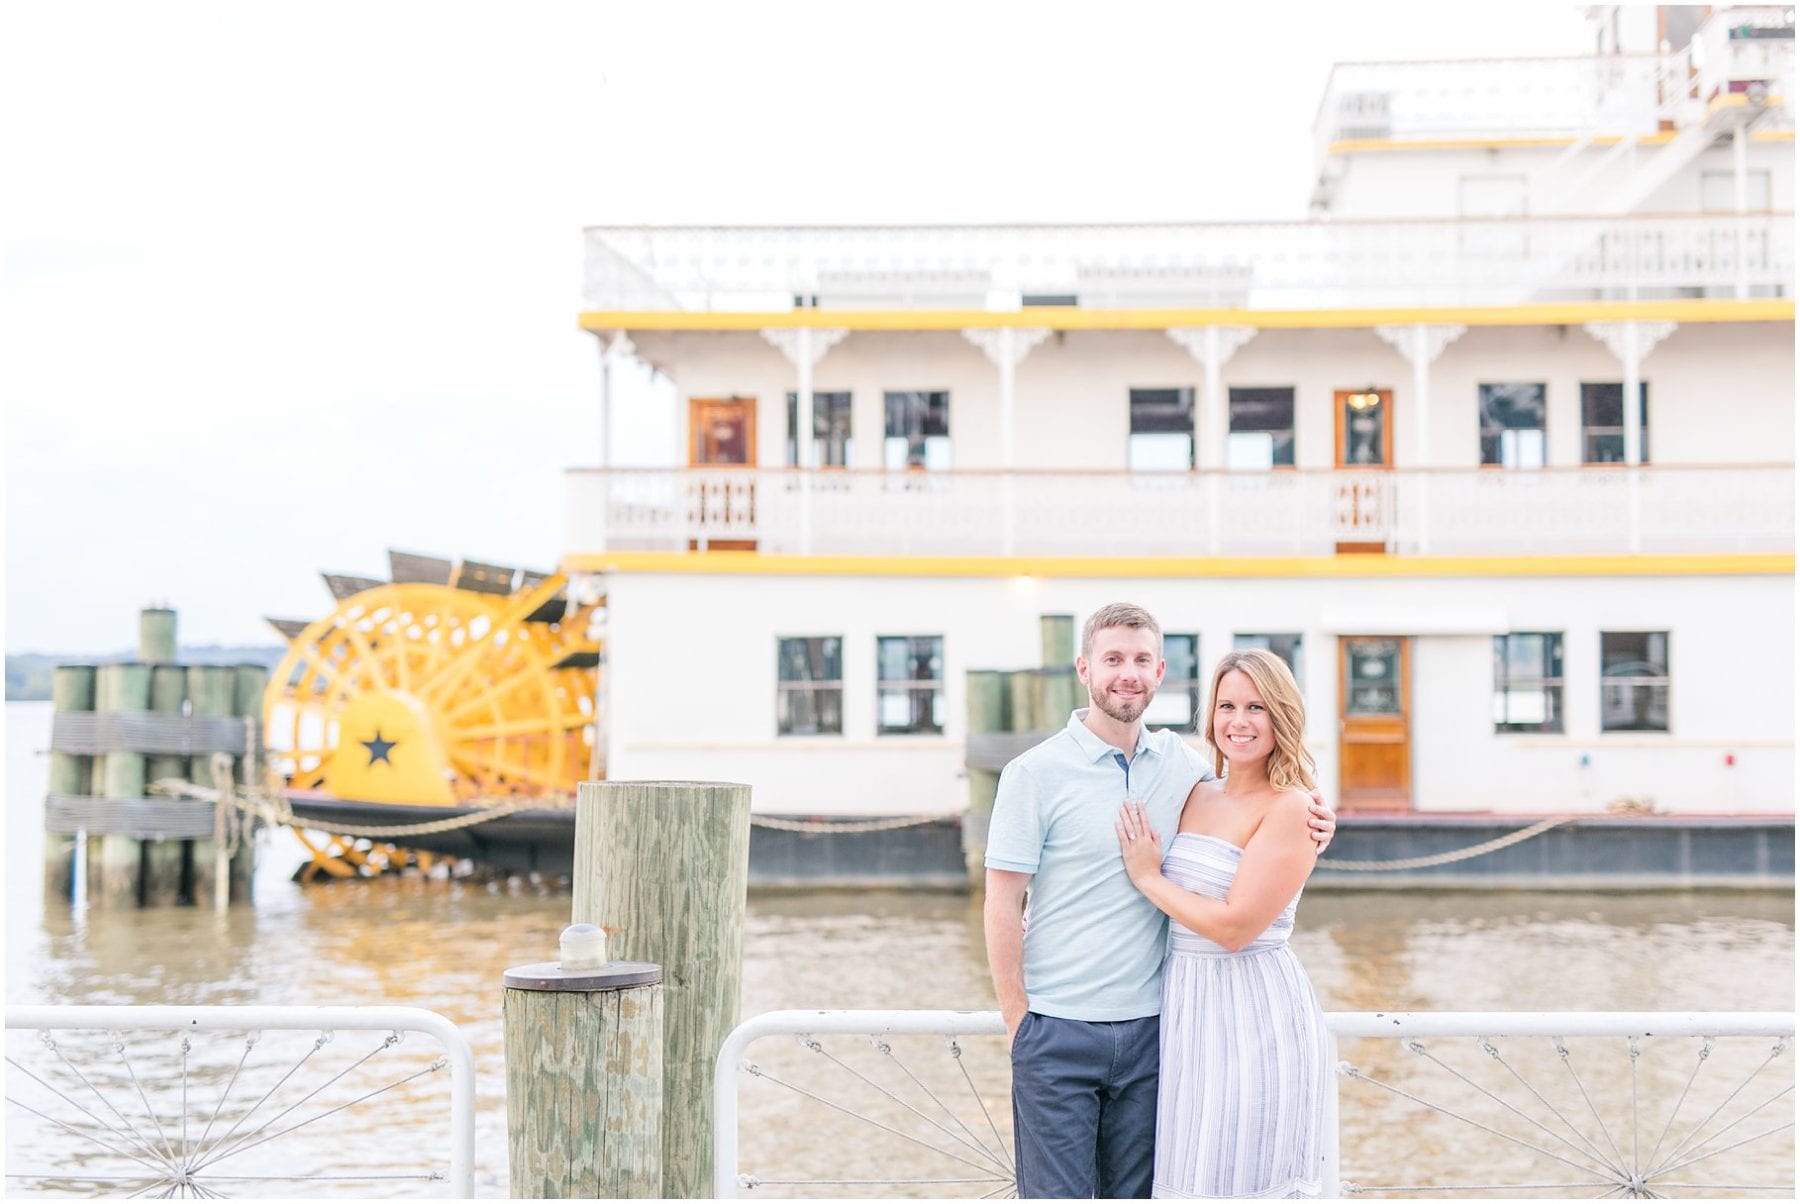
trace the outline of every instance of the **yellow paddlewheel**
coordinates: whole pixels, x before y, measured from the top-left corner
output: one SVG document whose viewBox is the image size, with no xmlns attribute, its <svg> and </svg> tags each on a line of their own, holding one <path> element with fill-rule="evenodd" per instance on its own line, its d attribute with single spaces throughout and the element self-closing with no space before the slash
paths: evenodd
<svg viewBox="0 0 1800 1204">
<path fill-rule="evenodd" d="M 264 698 L 265 741 L 271 762 L 294 789 L 323 791 L 345 800 L 449 806 L 484 797 L 569 795 L 589 773 L 595 738 L 594 695 L 600 645 L 589 634 L 592 607 L 567 604 L 567 579 L 556 574 L 507 595 L 424 583 L 371 584 L 295 634 Z"/>
</svg>

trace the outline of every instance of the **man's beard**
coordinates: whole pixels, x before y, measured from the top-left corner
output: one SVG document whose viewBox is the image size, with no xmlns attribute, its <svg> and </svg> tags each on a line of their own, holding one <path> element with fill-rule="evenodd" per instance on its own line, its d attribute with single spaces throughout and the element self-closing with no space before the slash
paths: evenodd
<svg viewBox="0 0 1800 1204">
<path fill-rule="evenodd" d="M 1110 702 L 1104 692 L 1090 682 L 1088 689 L 1091 704 L 1113 720 L 1125 724 L 1134 723 L 1141 717 L 1153 697 L 1153 691 L 1147 690 L 1143 691 L 1136 702 L 1116 705 Z"/>
</svg>

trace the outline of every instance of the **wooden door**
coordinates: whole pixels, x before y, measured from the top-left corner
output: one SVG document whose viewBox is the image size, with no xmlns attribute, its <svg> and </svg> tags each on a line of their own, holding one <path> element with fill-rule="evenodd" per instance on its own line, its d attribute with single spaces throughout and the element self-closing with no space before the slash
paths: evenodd
<svg viewBox="0 0 1800 1204">
<path fill-rule="evenodd" d="M 1394 532 L 1393 423 L 1393 390 L 1369 388 L 1360 390 L 1337 390 L 1334 394 L 1334 463 L 1337 470 L 1335 493 L 1337 553 L 1382 553 L 1389 548 Z"/>
<path fill-rule="evenodd" d="M 1339 805 L 1345 811 L 1411 810 L 1410 766 L 1410 638 L 1345 636 L 1339 638 L 1340 692 Z"/>
<path fill-rule="evenodd" d="M 741 480 L 720 478 L 717 474 L 695 475 L 689 489 L 689 523 L 695 535 L 689 539 L 689 550 L 755 550 L 756 505 L 754 480 L 748 472 Z M 756 401 L 752 398 L 735 397 L 720 399 L 690 398 L 689 418 L 689 463 L 692 468 L 736 467 L 751 468 L 756 465 Z"/>
<path fill-rule="evenodd" d="M 733 397 L 725 399 L 690 399 L 690 466 L 752 465 L 756 464 L 756 403 L 754 399 Z"/>
</svg>

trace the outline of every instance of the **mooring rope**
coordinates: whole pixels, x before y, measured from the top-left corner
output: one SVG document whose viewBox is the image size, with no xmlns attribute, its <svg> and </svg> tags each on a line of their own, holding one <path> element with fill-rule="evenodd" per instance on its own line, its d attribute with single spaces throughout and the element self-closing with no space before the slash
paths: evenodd
<svg viewBox="0 0 1800 1204">
<path fill-rule="evenodd" d="M 213 803 L 221 812 L 233 811 L 256 817 L 273 826 L 301 826 L 344 836 L 374 839 L 390 839 L 433 834 L 471 827 L 523 810 L 544 808 L 547 800 L 531 798 L 498 799 L 493 805 L 458 816 L 415 824 L 348 827 L 296 816 L 290 802 L 280 790 L 245 786 L 240 793 L 233 788 L 216 789 L 199 786 L 181 779 L 161 779 L 151 785 L 151 793 L 180 798 L 191 798 Z"/>
<path fill-rule="evenodd" d="M 939 815 L 921 815 L 862 821 L 810 820 L 794 820 L 772 816 L 751 814 L 752 825 L 774 830 L 814 834 L 858 834 L 891 831 L 935 823 L 946 817 Z"/>
<path fill-rule="evenodd" d="M 301 826 L 342 836 L 387 840 L 435 834 L 471 827 L 525 810 L 567 810 L 571 800 L 566 796 L 468 800 L 480 809 L 449 818 L 406 825 L 348 827 L 295 816 L 290 801 L 279 789 L 251 787 L 214 789 L 178 779 L 161 779 L 151 785 L 150 793 L 179 798 L 190 798 L 213 803 L 220 813 L 242 813 L 260 818 L 273 826 Z M 947 817 L 940 815 L 919 815 L 861 821 L 801 820 L 754 814 L 749 818 L 753 826 L 806 834 L 862 834 L 891 831 L 937 823 Z"/>
<path fill-rule="evenodd" d="M 1448 864 L 1485 855 L 1538 836 L 1559 826 L 1573 822 L 1582 817 L 1570 815 L 1548 819 L 1502 837 L 1487 841 L 1459 850 L 1419 857 L 1389 860 L 1344 860 L 1321 858 L 1317 863 L 1318 868 L 1354 871 L 1405 870 Z"/>
<path fill-rule="evenodd" d="M 388 840 L 443 833 L 476 826 L 525 810 L 566 810 L 570 801 L 569 797 L 477 799 L 467 801 L 478 808 L 459 816 L 413 824 L 350 827 L 296 816 L 284 792 L 275 788 L 246 786 L 234 789 L 227 778 L 224 788 L 209 788 L 179 779 L 161 779 L 151 785 L 150 793 L 178 798 L 191 798 L 213 803 L 221 817 L 214 833 L 234 851 L 242 829 L 236 813 L 256 817 L 273 826 L 301 826 L 346 837 Z M 1320 868 L 1357 872 L 1427 868 L 1481 856 L 1523 842 L 1581 817 L 1570 815 L 1550 818 L 1510 834 L 1462 849 L 1421 857 L 1376 861 L 1323 858 L 1317 863 Z M 901 830 L 942 822 L 948 816 L 933 814 L 862 820 L 798 819 L 752 814 L 750 824 L 767 829 L 810 835 L 859 835 Z"/>
</svg>

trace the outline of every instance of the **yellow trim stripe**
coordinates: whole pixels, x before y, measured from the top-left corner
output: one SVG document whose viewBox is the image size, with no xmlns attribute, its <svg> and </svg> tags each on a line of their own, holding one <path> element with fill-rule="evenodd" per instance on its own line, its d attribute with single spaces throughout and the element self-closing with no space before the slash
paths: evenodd
<svg viewBox="0 0 1800 1204">
<path fill-rule="evenodd" d="M 1328 144 L 1327 154 L 1347 154 L 1407 151 L 1535 149 L 1562 149 L 1573 145 L 1579 140 L 1572 137 L 1492 137 L 1487 138 L 1394 139 L 1374 138 L 1341 139 Z M 1795 134 L 1790 130 L 1751 131 L 1751 141 L 1769 143 L 1792 142 Z M 1660 146 L 1672 141 L 1677 135 L 1671 131 L 1644 135 L 1636 140 L 1643 146 Z M 1623 140 L 1619 135 L 1609 135 L 1592 138 L 1591 145 L 1598 147 L 1614 146 Z"/>
<path fill-rule="evenodd" d="M 1204 557 L 1198 558 L 935 556 L 908 557 L 768 554 L 751 551 L 571 553 L 563 558 L 560 572 L 583 573 L 688 574 L 881 577 L 1320 578 L 1738 576 L 1792 576 L 1796 567 L 1794 554 L 1467 556 L 1396 556 L 1373 554 L 1306 557 Z"/>
<path fill-rule="evenodd" d="M 1477 326 L 1574 325 L 1595 321 L 1662 320 L 1690 323 L 1792 321 L 1796 315 L 1794 299 L 1681 299 L 1659 300 L 1533 303 L 1509 306 L 1398 307 L 1313 310 L 1264 310 L 1237 308 L 1126 309 L 1097 310 L 1074 307 L 1035 307 L 1018 311 L 958 310 L 838 310 L 800 309 L 781 311 L 589 311 L 579 314 L 579 327 L 591 331 L 753 331 L 769 328 L 808 327 L 876 331 L 949 331 L 967 328 L 1044 327 L 1056 330 L 1159 330 L 1182 326 L 1241 325 L 1262 329 L 1365 328 L 1391 324 L 1444 323 Z"/>
</svg>

